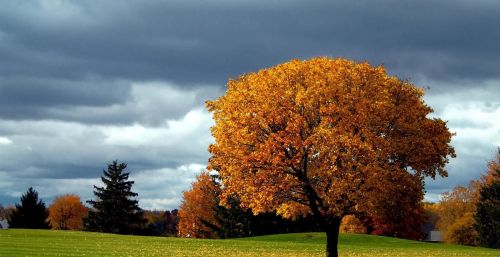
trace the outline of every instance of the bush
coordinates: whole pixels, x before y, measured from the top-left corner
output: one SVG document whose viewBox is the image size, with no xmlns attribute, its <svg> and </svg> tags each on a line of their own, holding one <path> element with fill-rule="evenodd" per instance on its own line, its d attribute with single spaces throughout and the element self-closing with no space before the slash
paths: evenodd
<svg viewBox="0 0 500 257">
<path fill-rule="evenodd" d="M 367 229 L 361 222 L 358 218 L 353 215 L 348 215 L 344 217 L 340 226 L 340 232 L 345 233 L 356 233 L 363 234 L 367 233 Z"/>
<path fill-rule="evenodd" d="M 477 245 L 477 238 L 478 234 L 474 227 L 475 223 L 474 217 L 473 213 L 469 212 L 460 218 L 455 221 L 446 231 L 444 235 L 444 238 L 446 242 L 464 245 Z"/>
</svg>

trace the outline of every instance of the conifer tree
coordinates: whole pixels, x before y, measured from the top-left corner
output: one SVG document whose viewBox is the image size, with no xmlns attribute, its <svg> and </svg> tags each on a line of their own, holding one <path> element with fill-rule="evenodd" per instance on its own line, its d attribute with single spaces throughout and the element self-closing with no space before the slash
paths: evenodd
<svg viewBox="0 0 500 257">
<path fill-rule="evenodd" d="M 43 201 L 38 199 L 38 194 L 31 186 L 26 193 L 21 196 L 21 204 L 16 204 L 16 207 L 9 216 L 8 221 L 10 228 L 19 228 L 42 229 L 48 229 L 50 228 L 48 220 L 49 213 L 48 212 Z"/>
<path fill-rule="evenodd" d="M 476 227 L 478 234 L 478 241 L 481 246 L 493 248 L 500 248 L 500 150 L 496 157 L 496 161 L 489 162 L 489 173 L 482 179 L 485 183 L 481 189 L 479 201 L 477 204 L 477 210 L 475 216 Z"/>
<path fill-rule="evenodd" d="M 129 173 L 123 172 L 127 165 L 124 163 L 118 163 L 114 160 L 113 163 L 108 165 L 107 170 L 103 170 L 103 175 L 101 179 L 105 186 L 101 187 L 94 186 L 94 193 L 96 200 L 87 201 L 92 207 L 88 214 L 88 217 L 84 220 L 85 230 L 113 233 L 122 234 L 135 234 L 140 232 L 145 226 L 146 221 L 143 216 L 143 212 L 138 206 L 138 201 L 133 199 L 139 194 L 130 191 L 134 181 L 128 181 Z"/>
</svg>

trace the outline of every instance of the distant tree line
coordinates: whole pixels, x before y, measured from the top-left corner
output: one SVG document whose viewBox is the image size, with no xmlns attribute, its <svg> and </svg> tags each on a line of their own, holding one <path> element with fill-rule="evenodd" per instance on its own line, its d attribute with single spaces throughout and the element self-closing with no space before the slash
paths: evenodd
<svg viewBox="0 0 500 257">
<path fill-rule="evenodd" d="M 443 193 L 440 202 L 426 205 L 426 209 L 429 217 L 437 229 L 443 232 L 445 242 L 457 244 L 470 245 L 479 245 L 485 247 L 496 248 L 500 248 L 500 149 L 494 160 L 489 162 L 487 173 L 482 176 L 480 180 L 471 180 L 467 186 L 457 186 L 452 191 Z"/>
<path fill-rule="evenodd" d="M 255 215 L 251 210 L 241 208 L 238 198 L 233 196 L 226 200 L 226 204 L 221 204 L 221 192 L 222 188 L 217 175 L 210 175 L 207 171 L 199 175 L 193 183 L 191 189 L 184 193 L 179 213 L 180 217 L 179 230 L 179 235 L 183 237 L 212 238 L 230 238 L 282 233 L 323 231 L 311 215 L 299 216 L 292 220 L 281 217 L 278 212 L 268 212 Z M 422 228 L 426 218 L 421 200 L 423 196 L 420 190 L 411 190 L 407 187 L 411 183 L 407 183 L 399 188 L 395 187 L 389 194 L 379 194 L 388 197 L 378 199 L 379 206 L 371 212 L 377 216 L 362 212 L 353 213 L 343 220 L 341 231 L 346 232 L 365 233 L 414 239 L 423 239 L 424 235 Z M 417 182 L 414 187 L 421 186 Z"/>
<path fill-rule="evenodd" d="M 217 205 L 213 207 L 215 223 L 211 223 L 203 220 L 202 221 L 207 227 L 213 231 L 217 238 L 233 238 L 255 236 L 285 233 L 316 232 L 321 231 L 318 225 L 311 216 L 299 217 L 294 220 L 286 219 L 280 216 L 275 212 L 270 212 L 254 215 L 251 210 L 241 208 L 238 199 L 234 198 L 229 201 L 229 206 L 225 206 Z"/>
<path fill-rule="evenodd" d="M 31 186 L 26 193 L 21 196 L 20 203 L 13 208 L 5 208 L 0 205 L 0 219 L 7 219 L 10 228 L 52 229 L 69 230 L 82 230 L 123 234 L 158 235 L 177 235 L 177 210 L 169 211 L 143 211 L 138 205 L 138 201 L 134 199 L 138 194 L 131 190 L 134 181 L 128 180 L 129 173 L 124 172 L 127 164 L 114 161 L 103 172 L 101 179 L 104 184 L 103 188 L 94 186 L 95 200 L 86 201 L 92 206 L 88 209 L 80 200 L 79 196 L 70 194 L 56 197 L 51 205 L 47 209 L 43 200 L 38 198 L 38 194 Z"/>
<path fill-rule="evenodd" d="M 178 232 L 178 226 L 179 218 L 177 209 L 172 210 L 164 210 L 166 211 L 158 210 L 144 210 L 144 216 L 147 221 L 145 230 L 142 233 L 142 235 L 161 236 L 166 236 L 173 237 L 177 236 Z"/>
<path fill-rule="evenodd" d="M 364 233 L 421 240 L 428 236 L 428 232 L 435 227 L 444 233 L 444 240 L 450 243 L 470 245 L 480 245 L 486 247 L 499 248 L 500 236 L 500 152 L 494 161 L 489 162 L 487 173 L 479 180 L 472 180 L 468 187 L 458 186 L 450 192 L 443 193 L 441 202 L 435 203 L 422 203 L 423 195 L 421 190 L 411 190 L 408 186 L 420 187 L 420 184 L 407 181 L 400 188 L 396 187 L 388 194 L 379 194 L 378 205 L 371 213 L 362 212 L 354 213 L 345 217 L 340 227 L 341 232 Z M 190 189 L 184 193 L 179 212 L 179 236 L 185 237 L 208 238 L 226 238 L 252 236 L 269 234 L 312 231 L 320 231 L 320 228 L 310 216 L 302 216 L 293 221 L 279 217 L 277 212 L 269 212 L 255 216 L 250 210 L 241 208 L 237 197 L 226 198 L 226 204 L 221 205 L 221 185 L 217 176 L 205 172 L 197 176 Z"/>
<path fill-rule="evenodd" d="M 179 227 L 179 236 L 184 237 L 209 238 L 232 238 L 254 236 L 270 234 L 299 232 L 314 231 L 319 231 L 319 227 L 311 217 L 302 217 L 295 220 L 291 220 L 285 219 L 272 212 L 256 215 L 247 209 L 242 209 L 237 198 L 231 198 L 228 205 L 224 206 L 220 205 L 220 184 L 218 183 L 217 176 L 204 172 L 199 175 L 189 191 L 184 192 L 184 197 L 180 207 L 179 214 L 180 218 Z"/>
<path fill-rule="evenodd" d="M 231 238 L 283 233 L 314 231 L 321 231 L 320 227 L 313 218 L 307 215 L 291 220 L 280 217 L 277 212 L 269 212 L 256 215 L 249 210 L 241 208 L 237 196 L 226 200 L 226 204 L 221 203 L 221 184 L 216 175 L 203 172 L 198 176 L 190 189 L 184 193 L 180 210 L 143 210 L 138 207 L 137 194 L 131 190 L 134 183 L 128 179 L 129 173 L 124 172 L 127 164 L 114 161 L 102 172 L 103 187 L 94 186 L 95 200 L 88 201 L 92 208 L 85 207 L 77 195 L 63 195 L 55 198 L 52 204 L 47 208 L 34 189 L 30 187 L 20 198 L 20 202 L 14 206 L 5 207 L 0 204 L 0 219 L 7 219 L 11 228 L 55 229 L 66 230 L 83 230 L 127 234 L 162 236 L 174 236 L 204 238 Z M 459 186 L 448 192 L 443 193 L 441 201 L 437 203 L 421 203 L 422 195 L 414 195 L 417 190 L 394 189 L 387 198 L 379 197 L 379 208 L 369 214 L 361 212 L 346 216 L 343 220 L 340 228 L 341 232 L 374 234 L 422 240 L 426 235 L 423 226 L 425 222 L 443 232 L 445 242 L 468 245 L 480 245 L 485 247 L 500 248 L 500 150 L 495 159 L 488 164 L 488 172 L 479 180 L 472 180 L 467 187 Z M 405 183 L 406 187 L 412 183 Z"/>
</svg>

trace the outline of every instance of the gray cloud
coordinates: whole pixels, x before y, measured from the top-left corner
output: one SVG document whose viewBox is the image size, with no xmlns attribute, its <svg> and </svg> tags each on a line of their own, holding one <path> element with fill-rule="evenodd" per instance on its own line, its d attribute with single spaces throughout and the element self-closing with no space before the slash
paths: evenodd
<svg viewBox="0 0 500 257">
<path fill-rule="evenodd" d="M 139 124 L 127 125 L 89 125 L 58 121 L 10 121 L 0 120 L 1 139 L 0 144 L 0 155 L 2 159 L 0 166 L 0 203 L 11 203 L 30 186 L 37 188 L 46 201 L 51 201 L 56 195 L 66 193 L 77 193 L 85 199 L 92 198 L 92 187 L 108 163 L 113 159 L 128 163 L 128 170 L 137 181 L 136 186 L 141 199 L 147 199 L 142 205 L 148 208 L 159 208 L 161 203 L 163 207 L 173 208 L 179 203 L 182 191 L 187 189 L 195 174 L 205 166 L 208 158 L 207 146 L 212 140 L 208 131 L 212 123 L 210 114 L 200 108 L 194 108 L 178 119 L 165 120 L 162 124 L 154 127 Z"/>
<path fill-rule="evenodd" d="M 0 84 L 0 117 L 11 119 L 29 119 L 52 118 L 49 114 L 50 108 L 56 108 L 61 109 L 70 106 L 90 106 L 99 107 L 120 104 L 126 101 L 130 96 L 130 83 L 115 81 L 105 81 L 97 79 L 67 80 L 63 80 L 47 78 L 24 78 L 16 77 L 14 78 L 4 78 Z"/>
<path fill-rule="evenodd" d="M 43 81 L 25 82 L 21 84 L 8 84 L 0 89 L 0 116 L 6 119 L 17 120 L 31 119 L 36 120 L 50 119 L 91 124 L 130 124 L 136 122 L 147 124 L 158 124 L 169 118 L 179 118 L 193 108 L 198 106 L 207 100 L 216 98 L 222 91 L 220 87 L 210 86 L 205 86 L 188 90 L 172 84 L 163 82 L 130 82 L 122 81 L 118 82 L 108 81 L 89 80 L 71 82 Z"/>
<path fill-rule="evenodd" d="M 396 1 L 377 2 L 367 1 L 270 1 L 232 3 L 225 1 L 202 3 L 198 1 L 163 1 L 144 3 L 132 1 L 117 3 L 102 1 L 68 2 L 50 6 L 28 1 L 20 3 L 16 2 L 3 9 L 1 17 L 4 44 L 2 57 L 12 60 L 6 72 L 30 75 L 50 74 L 65 78 L 78 78 L 84 74 L 96 74 L 112 78 L 127 78 L 135 80 L 154 79 L 167 79 L 180 84 L 200 83 L 221 84 L 229 77 L 296 57 L 303 58 L 318 55 L 344 56 L 356 59 L 367 59 L 375 63 L 383 63 L 406 76 L 425 76 L 442 79 L 498 77 L 500 54 L 496 51 L 500 36 L 496 27 L 499 21 L 500 4 L 490 1 L 420 1 L 411 3 Z"/>
</svg>

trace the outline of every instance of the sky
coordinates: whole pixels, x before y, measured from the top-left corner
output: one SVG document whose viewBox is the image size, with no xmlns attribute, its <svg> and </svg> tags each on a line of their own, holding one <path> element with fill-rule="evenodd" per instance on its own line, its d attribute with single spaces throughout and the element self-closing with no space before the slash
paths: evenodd
<svg viewBox="0 0 500 257">
<path fill-rule="evenodd" d="M 434 116 L 447 120 L 450 130 L 456 133 L 452 141 L 457 153 L 447 167 L 449 177 L 426 181 L 426 200 L 437 200 L 441 193 L 480 177 L 500 144 L 500 0 L 475 0 L 406 1 L 394 0 L 370 1 L 221 0 L 123 1 L 89 0 L 85 1 L 29 0 L 0 0 L 0 138 L 0 203 L 5 205 L 16 203 L 28 187 L 34 187 L 48 205 L 55 196 L 71 193 L 79 195 L 85 201 L 93 198 L 93 185 L 100 185 L 102 170 L 112 161 L 126 162 L 141 207 L 148 209 L 172 209 L 178 207 L 184 190 L 188 189 L 196 174 L 205 168 L 209 157 L 207 147 L 213 140 L 208 129 L 214 124 L 203 103 L 224 95 L 227 79 L 294 59 L 306 59 L 317 56 L 340 57 L 385 66 L 389 73 L 427 89 L 425 100 L 435 111 Z"/>
</svg>

